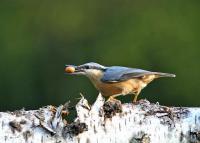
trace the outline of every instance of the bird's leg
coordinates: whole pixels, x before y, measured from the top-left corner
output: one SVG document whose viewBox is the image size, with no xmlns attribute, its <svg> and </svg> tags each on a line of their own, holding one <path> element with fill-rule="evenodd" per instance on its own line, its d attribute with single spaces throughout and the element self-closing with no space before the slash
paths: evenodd
<svg viewBox="0 0 200 143">
<path fill-rule="evenodd" d="M 136 103 L 138 95 L 139 94 L 134 94 L 133 104 L 134 103 Z"/>
<path fill-rule="evenodd" d="M 110 101 L 118 101 L 118 100 L 114 98 L 120 95 L 117 94 L 115 95 L 113 95 L 108 98 L 107 102 Z"/>
<path fill-rule="evenodd" d="M 141 90 L 138 91 L 134 94 L 133 103 L 136 103 L 137 102 L 137 98 Z"/>
</svg>

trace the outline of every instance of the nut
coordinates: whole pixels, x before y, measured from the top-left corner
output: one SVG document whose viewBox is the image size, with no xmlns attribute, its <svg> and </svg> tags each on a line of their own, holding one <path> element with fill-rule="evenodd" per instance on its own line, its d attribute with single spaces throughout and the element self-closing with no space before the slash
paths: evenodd
<svg viewBox="0 0 200 143">
<path fill-rule="evenodd" d="M 71 66 L 69 66 L 65 68 L 65 70 L 67 73 L 71 73 L 75 72 L 75 68 Z"/>
</svg>

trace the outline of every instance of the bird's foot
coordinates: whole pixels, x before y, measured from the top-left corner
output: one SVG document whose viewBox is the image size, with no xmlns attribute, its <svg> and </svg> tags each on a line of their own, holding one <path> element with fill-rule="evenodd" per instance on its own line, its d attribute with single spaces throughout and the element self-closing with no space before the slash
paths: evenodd
<svg viewBox="0 0 200 143">
<path fill-rule="evenodd" d="M 142 104 L 149 104 L 151 103 L 147 100 L 145 99 L 141 99 L 139 100 L 131 102 L 135 105 Z"/>
<path fill-rule="evenodd" d="M 133 100 L 132 103 L 134 104 L 138 104 L 138 101 L 137 100 Z"/>
<path fill-rule="evenodd" d="M 133 102 L 133 104 L 137 104 L 138 103 L 137 99 L 138 95 L 139 94 L 134 95 Z"/>
<path fill-rule="evenodd" d="M 110 96 L 106 102 L 120 102 L 121 104 L 121 101 L 116 99 L 117 98 L 115 98 L 111 96 Z"/>
</svg>

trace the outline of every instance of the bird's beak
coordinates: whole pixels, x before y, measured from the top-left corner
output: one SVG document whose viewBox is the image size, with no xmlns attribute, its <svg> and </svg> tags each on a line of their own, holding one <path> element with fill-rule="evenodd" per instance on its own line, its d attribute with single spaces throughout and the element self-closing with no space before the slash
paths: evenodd
<svg viewBox="0 0 200 143">
<path fill-rule="evenodd" d="M 78 66 L 72 65 L 65 65 L 65 73 L 70 74 L 77 75 L 81 75 L 85 74 L 84 70 L 82 69 Z"/>
</svg>

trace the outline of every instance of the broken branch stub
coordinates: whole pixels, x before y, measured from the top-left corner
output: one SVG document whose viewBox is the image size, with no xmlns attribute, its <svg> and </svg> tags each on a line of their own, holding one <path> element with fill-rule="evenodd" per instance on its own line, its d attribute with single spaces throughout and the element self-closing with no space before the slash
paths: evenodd
<svg viewBox="0 0 200 143">
<path fill-rule="evenodd" d="M 0 112 L 0 143 L 47 143 L 97 143 L 101 142 L 106 143 L 179 143 L 185 143 L 189 142 L 196 143 L 200 142 L 200 108 L 169 107 L 151 103 L 146 100 L 140 100 L 137 104 L 127 103 L 123 104 L 119 101 L 111 102 L 105 102 L 105 100 L 100 94 L 95 102 L 91 107 L 83 96 L 76 106 L 77 116 L 73 123 L 68 123 L 63 117 L 63 113 L 69 114 L 68 104 L 62 105 L 56 108 L 51 106 L 47 106 L 36 110 L 27 111 L 23 110 L 12 112 Z"/>
</svg>

